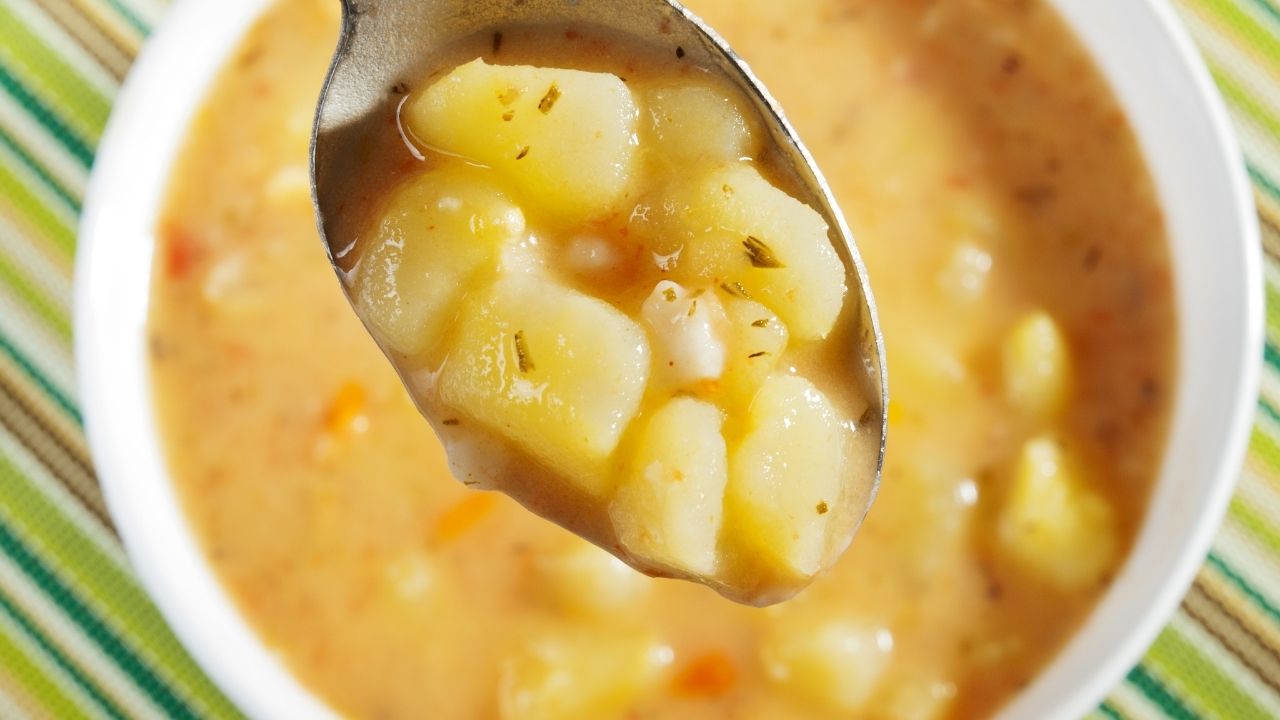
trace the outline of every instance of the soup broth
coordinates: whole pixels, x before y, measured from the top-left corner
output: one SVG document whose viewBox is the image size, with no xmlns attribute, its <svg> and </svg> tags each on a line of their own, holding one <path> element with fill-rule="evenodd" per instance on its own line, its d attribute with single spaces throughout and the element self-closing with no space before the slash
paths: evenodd
<svg viewBox="0 0 1280 720">
<path fill-rule="evenodd" d="M 693 0 L 688 4 L 727 37 L 773 91 L 824 170 L 858 239 L 880 306 L 891 387 L 889 448 L 880 495 L 845 556 L 797 598 L 769 610 L 737 606 L 701 586 L 644 577 L 504 497 L 469 490 L 450 478 L 441 446 L 343 296 L 316 235 L 308 187 L 307 147 L 315 101 L 338 33 L 337 2 L 280 0 L 261 19 L 231 58 L 190 131 L 160 223 L 149 330 L 157 409 L 175 482 L 211 563 L 248 620 L 305 685 L 344 714 L 365 718 L 611 718 L 785 720 L 808 718 L 969 718 L 989 716 L 1036 677 L 1099 599 L 1133 543 L 1159 463 L 1173 388 L 1175 318 L 1163 221 L 1137 143 L 1100 73 L 1046 3 L 961 0 L 747 2 Z"/>
</svg>

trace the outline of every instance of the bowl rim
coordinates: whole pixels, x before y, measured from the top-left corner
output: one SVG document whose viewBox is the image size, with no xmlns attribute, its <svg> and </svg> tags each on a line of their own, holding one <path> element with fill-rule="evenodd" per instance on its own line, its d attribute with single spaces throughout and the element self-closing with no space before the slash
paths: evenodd
<svg viewBox="0 0 1280 720">
<path fill-rule="evenodd" d="M 271 4 L 270 0 L 205 1 L 177 0 L 142 50 L 117 98 L 99 147 L 82 212 L 75 269 L 73 312 L 76 371 L 88 440 L 109 508 L 138 579 L 186 649 L 229 698 L 251 717 L 336 718 L 336 714 L 300 682 L 252 629 L 205 559 L 168 475 L 146 368 L 128 368 L 118 362 L 125 356 L 145 361 L 144 345 L 147 325 L 128 317 L 129 339 L 110 334 L 102 277 L 110 268 L 100 260 L 119 225 L 117 176 L 129 173 L 138 153 L 128 143 L 145 137 L 147 110 L 159 94 L 170 92 L 171 59 L 202 51 L 199 79 L 182 92 L 181 138 L 206 97 L 210 83 L 251 24 Z M 1190 37 L 1167 0 L 1145 0 L 1141 3 L 1175 49 L 1217 141 L 1214 155 L 1228 165 L 1229 189 L 1242 233 L 1234 246 L 1248 274 L 1243 309 L 1245 328 L 1226 439 L 1218 453 L 1210 498 L 1197 512 L 1192 534 L 1183 539 L 1176 564 L 1150 592 L 1150 610 L 1119 641 L 1080 686 L 1058 694 L 1064 703 L 1051 709 L 1021 707 L 1030 690 L 1016 697 L 998 713 L 999 717 L 1077 717 L 1092 709 L 1138 659 L 1168 621 L 1205 557 L 1228 506 L 1246 449 L 1262 367 L 1263 285 L 1259 230 L 1249 180 L 1240 161 L 1240 149 L 1225 106 Z M 148 201 L 158 212 L 182 138 L 158 153 L 161 192 Z M 131 239 L 147 244 L 144 287 L 130 291 L 149 295 L 153 229 L 158 217 L 153 213 L 145 237 Z M 173 562 L 161 556 L 176 553 L 195 564 L 180 571 L 184 582 L 175 582 Z M 1068 642 L 1031 685 L 1035 690 L 1073 641 Z M 132 486 L 141 474 L 155 497 L 141 498 Z M 206 32 L 215 14 L 224 34 Z M 134 403 L 121 423 L 118 402 Z M 160 538 L 174 545 L 161 551 L 153 544 Z M 141 387 L 124 388 L 141 374 Z M 1181 328 L 1185 308 L 1178 308 Z M 131 463 L 142 462 L 141 473 Z"/>
</svg>

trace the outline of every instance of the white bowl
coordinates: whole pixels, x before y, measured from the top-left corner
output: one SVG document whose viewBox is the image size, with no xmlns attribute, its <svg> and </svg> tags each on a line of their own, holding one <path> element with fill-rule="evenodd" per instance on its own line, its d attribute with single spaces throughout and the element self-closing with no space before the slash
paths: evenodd
<svg viewBox="0 0 1280 720">
<path fill-rule="evenodd" d="M 1259 240 L 1251 194 L 1224 108 L 1199 57 L 1165 0 L 1053 0 L 1100 64 L 1129 114 L 1158 187 L 1171 236 L 1180 323 L 1177 401 L 1161 475 L 1133 553 L 1093 615 L 1046 670 L 998 716 L 1003 720 L 1079 717 L 1093 707 L 1140 657 L 1173 611 L 1204 558 L 1227 505 L 1246 444 L 1259 378 L 1263 321 Z M 212 573 L 187 523 L 167 472 L 154 417 L 149 380 L 146 327 L 155 224 L 175 156 L 208 84 L 267 0 L 179 0 L 145 48 L 119 97 L 98 153 L 81 226 L 77 264 L 75 319 L 79 384 L 90 444 L 107 500 L 137 574 L 186 648 L 234 702 L 254 718 L 333 718 L 334 713 L 299 684 L 250 629 Z"/>
</svg>

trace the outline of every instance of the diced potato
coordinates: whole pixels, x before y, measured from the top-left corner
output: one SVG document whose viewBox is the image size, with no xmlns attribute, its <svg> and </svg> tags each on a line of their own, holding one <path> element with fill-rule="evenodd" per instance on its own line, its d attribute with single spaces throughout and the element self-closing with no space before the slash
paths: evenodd
<svg viewBox="0 0 1280 720">
<path fill-rule="evenodd" d="M 714 293 L 691 292 L 679 284 L 665 280 L 656 284 L 654 290 L 642 305 L 641 316 L 652 337 L 657 372 L 664 384 L 674 388 L 683 388 L 698 382 L 719 379 L 724 370 L 726 358 L 726 350 L 722 335 L 726 324 L 724 309 Z"/>
<path fill-rule="evenodd" d="M 618 612 L 632 606 L 648 594 L 652 581 L 614 556 L 590 543 L 575 537 L 570 539 L 562 549 L 538 558 L 537 565 L 547 595 L 558 608 L 582 614 L 603 616 Z"/>
<path fill-rule="evenodd" d="M 565 627 L 533 639 L 502 664 L 499 692 L 499 714 L 502 720 L 597 720 L 622 711 L 659 680 L 673 658 L 672 650 L 643 635 Z"/>
<path fill-rule="evenodd" d="M 787 346 L 789 333 L 786 326 L 777 315 L 758 302 L 731 296 L 724 303 L 728 324 L 728 359 L 720 384 L 729 405 L 736 411 L 747 407 L 759 388 L 774 370 Z"/>
<path fill-rule="evenodd" d="M 694 176 L 691 180 L 674 182 L 634 214 L 633 226 L 648 239 L 656 256 L 671 257 L 676 280 L 698 279 L 720 283 L 768 306 L 783 319 L 796 340 L 822 339 L 830 332 L 842 308 L 846 291 L 845 268 L 828 237 L 827 225 L 819 213 L 770 184 L 757 170 L 745 163 L 731 163 Z"/>
<path fill-rule="evenodd" d="M 687 397 L 676 397 L 643 421 L 632 458 L 626 467 L 609 513 L 621 544 L 630 553 L 662 567 L 697 575 L 712 575 L 716 567 L 716 543 L 722 520 L 724 495 L 728 471 L 725 441 L 721 434 L 722 412 L 712 404 Z"/>
<path fill-rule="evenodd" d="M 828 530 L 832 518 L 837 514 L 843 493 L 845 434 L 840 418 L 825 396 L 809 381 L 797 376 L 775 375 L 766 380 L 749 407 L 747 434 L 730 455 L 730 475 L 725 504 L 725 542 L 734 552 L 787 578 L 809 578 L 823 568 L 828 550 Z"/>
<path fill-rule="evenodd" d="M 1024 444 L 1015 467 L 1012 487 L 1000 511 L 996 531 L 1000 547 L 1009 557 L 1047 581 L 1063 589 L 1077 589 L 1100 581 L 1113 566 L 1118 550 L 1117 528 L 1113 510 L 1104 497 L 1086 485 L 1076 464 L 1055 440 L 1041 436 Z"/>
<path fill-rule="evenodd" d="M 362 318 L 372 326 L 382 341 L 401 354 L 416 356 L 438 341 L 456 311 L 456 303 L 479 272 L 494 271 L 503 248 L 518 241 L 525 231 L 525 216 L 498 186 L 495 172 L 457 163 L 444 166 L 414 178 L 393 193 L 369 236 L 361 240 L 359 264 L 355 272 L 352 291 Z"/>
<path fill-rule="evenodd" d="M 775 623 L 761 641 L 760 658 L 766 676 L 809 704 L 830 712 L 848 713 L 864 710 L 883 679 L 892 655 L 894 637 L 888 630 L 855 618 L 843 617 L 814 617 L 812 613 L 796 613 Z"/>
<path fill-rule="evenodd" d="M 647 116 L 645 141 L 649 148 L 651 156 L 663 163 L 682 170 L 694 164 L 712 162 L 728 162 L 760 155 L 759 133 L 742 101 L 728 91 L 723 91 L 701 80 L 697 83 L 669 84 L 647 88 L 641 91 L 640 100 Z"/>
<path fill-rule="evenodd" d="M 965 241 L 960 243 L 953 249 L 939 273 L 939 284 L 950 299 L 962 302 L 972 301 L 981 296 L 986 288 L 992 265 L 992 256 L 986 249 L 972 242 Z"/>
<path fill-rule="evenodd" d="M 1003 378 L 1006 397 L 1017 408 L 1031 416 L 1041 418 L 1053 415 L 1061 409 L 1066 399 L 1071 373 L 1070 351 L 1061 330 L 1053 318 L 1043 311 L 1035 311 L 1026 316 L 1016 324 L 1004 341 L 1003 354 Z"/>
<path fill-rule="evenodd" d="M 459 317 L 457 334 L 437 384 L 441 403 L 476 421 L 538 458 L 589 495 L 604 497 L 612 488 L 612 476 L 606 465 L 628 423 L 636 413 L 647 382 L 650 363 L 647 338 L 639 326 L 607 303 L 533 276 L 513 276 L 498 281 L 489 291 L 466 301 Z"/>
<path fill-rule="evenodd" d="M 489 65 L 478 59 L 461 66 L 410 98 L 403 111 L 404 122 L 414 137 L 427 146 L 496 168 L 511 178 L 522 193 L 551 214 L 567 220 L 580 220 L 607 213 L 625 191 L 633 170 L 640 113 L 629 89 L 618 76 L 564 69 Z"/>
</svg>

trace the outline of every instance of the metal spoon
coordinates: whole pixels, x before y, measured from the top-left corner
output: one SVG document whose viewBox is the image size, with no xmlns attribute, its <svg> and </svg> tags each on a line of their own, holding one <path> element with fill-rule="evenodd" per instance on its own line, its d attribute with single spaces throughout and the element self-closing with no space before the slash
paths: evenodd
<svg viewBox="0 0 1280 720">
<path fill-rule="evenodd" d="M 887 428 L 887 384 L 883 343 L 866 272 L 850 231 L 821 173 L 773 98 L 748 67 L 711 28 L 674 0 L 342 0 L 344 13 L 341 35 L 319 102 L 312 139 L 311 166 L 312 192 L 321 237 L 340 278 L 349 267 L 342 261 L 355 239 L 343 209 L 357 207 L 378 183 L 363 171 L 379 137 L 387 137 L 386 118 L 403 96 L 405 88 L 452 66 L 457 59 L 443 57 L 462 39 L 486 36 L 505 28 L 542 25 L 592 27 L 679 49 L 686 61 L 725 75 L 754 106 L 783 164 L 789 165 L 802 191 L 800 199 L 825 216 L 835 246 L 846 267 L 849 302 L 862 319 L 851 349 L 861 361 L 863 394 L 871 404 L 858 426 L 878 432 L 879 450 L 872 466 L 857 468 L 866 484 L 863 515 L 875 496 L 881 473 Z"/>
</svg>

